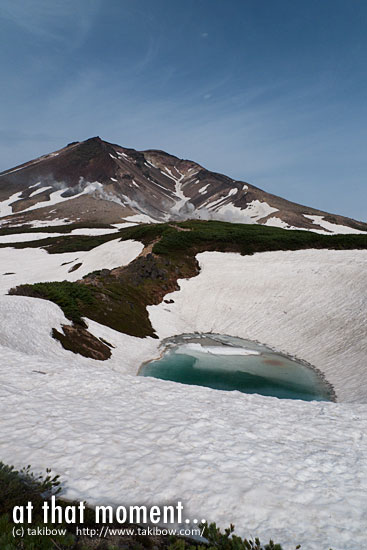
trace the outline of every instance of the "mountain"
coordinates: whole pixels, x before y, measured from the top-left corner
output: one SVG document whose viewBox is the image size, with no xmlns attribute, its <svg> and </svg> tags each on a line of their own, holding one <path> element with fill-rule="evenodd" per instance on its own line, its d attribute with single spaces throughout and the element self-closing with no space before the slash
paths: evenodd
<svg viewBox="0 0 367 550">
<path fill-rule="evenodd" d="M 199 165 L 155 150 L 137 152 L 93 138 L 64 148 L 0 174 L 0 296 L 1 460 L 18 468 L 31 463 L 37 477 L 47 466 L 62 479 L 64 500 L 117 507 L 179 502 L 184 495 L 185 517 L 217 521 L 222 528 L 235 523 L 237 535 L 279 539 L 284 548 L 295 548 L 295 540 L 309 550 L 320 550 L 320 532 L 327 548 L 364 548 L 367 477 L 363 469 L 367 455 L 367 379 L 366 358 L 367 234 L 351 235 L 317 234 L 328 230 L 350 232 L 367 229 L 365 224 L 295 204 L 244 183 L 206 170 Z M 280 382 L 301 388 L 306 365 L 335 402 L 293 400 L 210 388 L 140 375 L 142 366 L 159 358 L 178 343 L 189 370 L 196 371 L 203 381 L 206 372 L 185 352 L 205 354 L 206 371 L 219 350 L 207 345 L 214 336 L 227 347 L 221 351 L 223 366 L 217 371 L 231 377 L 243 353 L 250 354 L 249 361 L 263 359 L 257 374 L 272 386 Z M 198 220 L 174 221 L 190 216 L 258 222 L 251 225 Z M 284 366 L 286 356 L 303 363 L 301 372 Z M 290 231 L 261 224 L 301 227 L 304 231 Z M 267 354 L 269 349 L 279 352 L 282 362 Z M 169 223 L 135 223 L 156 220 Z"/>
<path fill-rule="evenodd" d="M 356 233 L 367 230 L 367 224 L 344 217 L 297 204 L 266 192 L 246 182 L 236 180 L 221 174 L 209 171 L 195 162 L 181 159 L 159 150 L 138 151 L 106 142 L 97 136 L 84 141 L 71 143 L 59 150 L 0 173 L 0 222 L 3 227 L 36 223 L 49 224 L 74 222 L 93 223 L 117 223 L 125 220 L 158 222 L 192 218 L 201 219 L 212 219 L 244 223 L 255 223 L 285 228 L 311 230 L 326 233 Z"/>
</svg>

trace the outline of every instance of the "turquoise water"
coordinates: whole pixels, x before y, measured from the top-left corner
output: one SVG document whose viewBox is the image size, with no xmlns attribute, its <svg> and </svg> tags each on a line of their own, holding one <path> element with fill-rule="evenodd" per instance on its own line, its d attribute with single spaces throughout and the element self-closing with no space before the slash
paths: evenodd
<svg viewBox="0 0 367 550">
<path fill-rule="evenodd" d="M 166 348 L 161 358 L 143 365 L 138 374 L 191 385 L 204 386 L 216 389 L 229 391 L 236 390 L 245 393 L 254 393 L 281 398 L 307 400 L 328 401 L 332 400 L 332 389 L 315 370 L 297 361 L 283 355 L 274 352 L 265 346 L 246 340 L 220 335 L 196 335 L 192 334 L 173 338 L 165 341 Z"/>
</svg>

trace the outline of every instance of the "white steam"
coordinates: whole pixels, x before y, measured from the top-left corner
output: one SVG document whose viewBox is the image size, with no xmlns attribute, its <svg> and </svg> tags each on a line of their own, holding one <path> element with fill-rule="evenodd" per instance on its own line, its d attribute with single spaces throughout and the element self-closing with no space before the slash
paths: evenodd
<svg viewBox="0 0 367 550">
<path fill-rule="evenodd" d="M 189 200 L 177 211 L 171 210 L 171 219 L 184 221 L 191 219 L 196 219 L 208 221 L 212 220 L 229 222 L 232 223 L 253 224 L 254 222 L 243 210 L 231 204 L 226 205 L 222 207 L 217 211 L 212 211 L 207 208 L 196 208 Z"/>
</svg>

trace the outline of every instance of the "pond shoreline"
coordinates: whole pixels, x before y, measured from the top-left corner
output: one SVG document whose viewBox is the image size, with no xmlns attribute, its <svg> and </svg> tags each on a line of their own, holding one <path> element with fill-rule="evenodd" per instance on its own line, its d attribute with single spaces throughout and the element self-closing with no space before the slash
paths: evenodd
<svg viewBox="0 0 367 550">
<path fill-rule="evenodd" d="M 158 379 L 169 380 L 182 384 L 204 386 L 222 391 L 231 391 L 236 390 L 242 393 L 263 395 L 283 399 L 293 399 L 307 401 L 316 401 L 337 402 L 337 397 L 334 388 L 319 369 L 307 362 L 289 354 L 283 353 L 257 341 L 216 333 L 182 333 L 162 340 L 159 347 L 159 356 L 144 362 L 140 365 L 137 374 L 141 376 L 151 376 Z M 241 379 L 239 387 L 226 387 L 226 379 L 222 377 L 222 388 L 220 384 L 220 374 L 218 379 L 219 387 L 213 386 L 213 379 L 206 379 L 207 384 L 202 383 L 205 379 L 187 379 L 187 371 L 178 371 L 184 374 L 184 379 L 170 378 L 165 375 L 143 374 L 142 371 L 151 363 L 156 363 L 162 360 L 166 354 L 173 353 L 182 346 L 187 346 L 186 351 L 179 355 L 193 356 L 199 361 L 198 372 L 194 374 L 196 378 L 200 369 L 200 363 L 203 359 L 198 359 L 197 352 L 206 360 L 211 355 L 210 348 L 226 347 L 228 351 L 223 353 L 213 352 L 213 368 L 210 375 L 219 368 L 215 364 L 215 359 L 226 357 L 233 359 L 242 356 L 258 357 L 260 361 L 258 373 L 256 367 L 247 364 L 243 370 L 237 369 L 236 365 L 232 371 L 250 377 L 248 392 Z M 298 363 L 299 367 L 304 367 L 300 370 L 301 380 L 294 379 L 295 389 L 291 388 L 292 382 L 295 373 L 291 371 L 289 380 L 284 379 L 283 375 L 279 375 L 279 367 L 289 367 L 288 363 Z M 268 393 L 269 387 L 262 393 L 261 388 L 257 391 L 258 380 L 264 379 L 266 383 L 267 374 L 261 372 L 267 364 L 276 368 L 274 373 L 270 371 L 269 384 L 274 384 L 274 395 Z M 307 379 L 307 374 L 302 374 L 306 369 L 313 372 L 316 377 L 315 381 Z M 238 350 L 240 349 L 250 353 L 228 353 L 230 347 Z M 307 388 L 308 383 L 315 393 L 315 399 L 312 398 L 312 392 Z M 255 386 L 251 386 L 251 377 L 255 378 Z M 273 358 L 269 357 L 272 353 L 279 357 Z M 286 385 L 288 381 L 291 389 Z M 293 390 L 295 397 L 291 397 Z M 207 364 L 203 369 L 208 369 Z M 283 358 L 284 364 L 280 363 Z M 302 377 L 306 376 L 302 382 Z M 306 397 L 308 394 L 311 398 Z"/>
</svg>

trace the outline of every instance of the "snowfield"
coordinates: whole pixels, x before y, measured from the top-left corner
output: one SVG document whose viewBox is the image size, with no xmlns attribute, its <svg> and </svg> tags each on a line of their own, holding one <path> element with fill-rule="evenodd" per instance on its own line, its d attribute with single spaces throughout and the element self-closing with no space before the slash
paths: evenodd
<svg viewBox="0 0 367 550">
<path fill-rule="evenodd" d="M 257 341 L 310 363 L 324 373 L 327 379 L 334 387 L 339 401 L 362 402 L 367 403 L 367 337 L 366 333 L 367 313 L 367 250 L 304 250 L 296 251 L 267 252 L 244 257 L 231 253 L 206 252 L 198 255 L 201 271 L 200 275 L 191 279 L 178 281 L 182 290 L 167 295 L 165 299 L 174 299 L 173 305 L 164 303 L 148 308 L 153 325 L 161 339 L 187 332 L 206 332 L 221 333 Z"/>
<path fill-rule="evenodd" d="M 39 248 L 31 248 L 17 249 L 8 247 L 0 249 L 0 293 L 7 293 L 9 289 L 20 284 L 51 281 L 60 281 L 64 280 L 73 281 L 80 279 L 85 275 L 99 269 L 112 269 L 119 266 L 126 265 L 138 256 L 143 249 L 143 245 L 139 242 L 130 240 L 124 241 L 117 239 L 105 243 L 89 251 L 82 251 L 58 254 L 48 254 L 46 250 Z M 73 272 L 68 271 L 79 263 L 83 264 Z"/>
<path fill-rule="evenodd" d="M 233 521 L 241 535 L 258 536 L 265 541 L 272 537 L 290 550 L 300 543 L 305 550 L 359 550 L 364 547 L 367 503 L 367 445 L 365 435 L 367 426 L 366 341 L 367 251 L 306 250 L 294 252 L 271 252 L 246 256 L 208 252 L 198 255 L 202 272 L 195 278 L 178 281 L 182 289 L 167 296 L 175 303 L 149 307 L 150 318 L 161 339 L 185 332 L 217 332 L 256 340 L 315 364 L 335 387 L 339 403 L 291 401 L 185 385 L 135 376 L 141 362 L 158 356 L 160 340 L 132 338 L 90 321 L 90 331 L 116 346 L 109 361 L 94 361 L 66 351 L 50 336 L 51 328 L 68 323 L 55 303 L 18 296 L 0 296 L 0 376 L 1 460 L 20 466 L 30 463 L 37 471 L 50 467 L 65 480 L 66 496 L 101 504 L 156 504 L 184 500 L 186 517 L 217 521 L 223 528 Z M 22 282 L 32 282 L 39 272 L 29 256 Z M 9 256 L 0 256 L 2 271 L 9 271 L 10 250 L 4 249 Z M 44 260 L 43 268 L 58 271 Z M 117 240 L 106 244 L 117 247 Z"/>
</svg>

